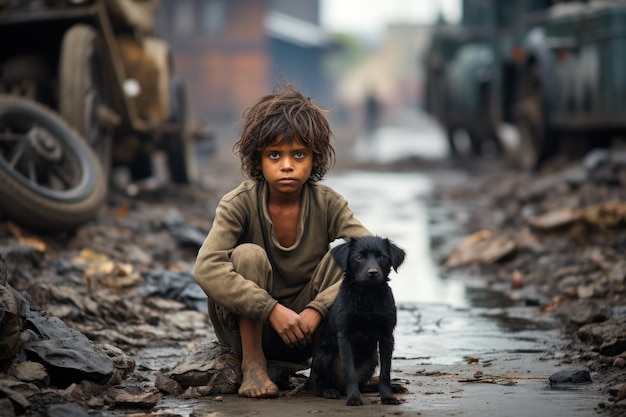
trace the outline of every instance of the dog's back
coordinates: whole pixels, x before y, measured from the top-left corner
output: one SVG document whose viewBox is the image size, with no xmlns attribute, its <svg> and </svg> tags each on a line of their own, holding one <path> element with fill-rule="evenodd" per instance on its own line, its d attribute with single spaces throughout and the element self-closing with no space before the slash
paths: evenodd
<svg viewBox="0 0 626 417">
<path fill-rule="evenodd" d="M 391 289 L 387 283 L 391 268 L 396 269 L 404 260 L 405 252 L 387 239 L 371 236 L 353 239 L 332 249 L 332 254 L 345 273 L 344 278 L 334 304 L 330 310 L 321 332 L 319 345 L 313 361 L 311 377 L 316 393 L 327 398 L 338 398 L 341 393 L 348 393 L 348 405 L 362 405 L 359 388 L 370 380 L 378 363 L 378 347 L 380 348 L 381 366 L 381 399 L 383 403 L 397 404 L 398 400 L 392 395 L 390 385 L 390 365 L 393 348 L 393 333 L 396 323 L 396 307 Z"/>
</svg>

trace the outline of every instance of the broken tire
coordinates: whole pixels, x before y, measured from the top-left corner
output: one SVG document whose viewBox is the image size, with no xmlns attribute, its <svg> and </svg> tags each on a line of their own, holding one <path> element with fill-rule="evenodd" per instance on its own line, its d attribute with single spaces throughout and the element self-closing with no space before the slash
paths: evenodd
<svg viewBox="0 0 626 417">
<path fill-rule="evenodd" d="M 45 232 L 72 230 L 91 219 L 106 200 L 107 182 L 98 159 L 86 142 L 58 115 L 39 103 L 16 96 L 0 96 L 0 210 L 13 220 L 32 229 Z"/>
<path fill-rule="evenodd" d="M 102 41 L 94 28 L 83 24 L 77 24 L 68 29 L 63 38 L 61 49 L 59 69 L 59 84 L 60 88 L 59 107 L 61 116 L 84 138 L 96 153 L 104 170 L 108 174 L 111 163 L 112 128 L 101 121 L 100 113 L 106 107 L 108 99 L 107 92 L 105 70 L 106 65 L 102 48 Z"/>
</svg>

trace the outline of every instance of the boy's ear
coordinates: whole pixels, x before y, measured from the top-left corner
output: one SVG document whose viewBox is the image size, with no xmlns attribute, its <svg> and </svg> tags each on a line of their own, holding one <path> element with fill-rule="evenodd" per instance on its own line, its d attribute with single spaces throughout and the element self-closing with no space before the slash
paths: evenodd
<svg viewBox="0 0 626 417">
<path fill-rule="evenodd" d="M 339 245 L 332 248 L 331 251 L 332 256 L 343 271 L 347 271 L 349 259 L 350 249 L 350 241 L 347 242 Z"/>
</svg>

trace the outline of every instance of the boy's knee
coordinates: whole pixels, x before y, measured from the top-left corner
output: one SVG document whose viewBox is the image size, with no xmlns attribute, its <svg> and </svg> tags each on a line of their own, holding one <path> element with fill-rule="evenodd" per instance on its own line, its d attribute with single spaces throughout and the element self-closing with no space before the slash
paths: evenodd
<svg viewBox="0 0 626 417">
<path fill-rule="evenodd" d="M 236 271 L 247 279 L 255 282 L 262 288 L 269 290 L 268 285 L 271 285 L 271 281 L 272 267 L 266 252 L 261 246 L 250 243 L 245 243 L 236 247 L 231 254 L 231 261 Z"/>
<path fill-rule="evenodd" d="M 238 265 L 248 265 L 252 264 L 257 266 L 270 265 L 266 251 L 261 246 L 250 243 L 245 243 L 237 246 L 233 251 L 231 255 L 231 261 L 237 271 L 238 269 Z"/>
</svg>

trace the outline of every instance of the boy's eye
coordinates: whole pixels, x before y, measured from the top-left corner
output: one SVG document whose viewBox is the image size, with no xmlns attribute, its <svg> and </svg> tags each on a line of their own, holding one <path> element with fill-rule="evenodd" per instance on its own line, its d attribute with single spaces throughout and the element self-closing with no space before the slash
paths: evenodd
<svg viewBox="0 0 626 417">
<path fill-rule="evenodd" d="M 294 157 L 297 159 L 301 159 L 305 157 L 305 153 L 302 151 L 298 151 L 294 153 Z"/>
<path fill-rule="evenodd" d="M 279 154 L 278 152 L 269 152 L 268 154 L 268 158 L 273 159 L 278 159 L 280 155 Z"/>
</svg>

